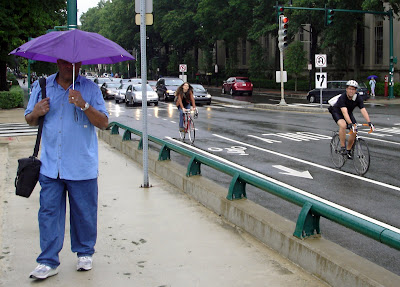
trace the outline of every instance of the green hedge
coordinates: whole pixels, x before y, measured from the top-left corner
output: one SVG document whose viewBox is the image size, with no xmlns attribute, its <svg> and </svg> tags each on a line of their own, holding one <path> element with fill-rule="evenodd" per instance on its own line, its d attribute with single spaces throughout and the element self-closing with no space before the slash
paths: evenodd
<svg viewBox="0 0 400 287">
<path fill-rule="evenodd" d="M 376 96 L 384 96 L 384 82 L 378 82 L 376 85 L 375 92 Z M 394 92 L 393 90 L 394 97 L 399 98 L 400 96 L 400 83 L 394 83 Z M 368 88 L 370 88 L 369 86 L 368 84 Z"/>
<path fill-rule="evenodd" d="M 3 109 L 9 109 L 23 107 L 24 105 L 24 94 L 22 89 L 18 84 L 17 86 L 13 85 L 10 90 L 11 91 L 1 91 L 0 94 L 0 108 Z"/>
</svg>

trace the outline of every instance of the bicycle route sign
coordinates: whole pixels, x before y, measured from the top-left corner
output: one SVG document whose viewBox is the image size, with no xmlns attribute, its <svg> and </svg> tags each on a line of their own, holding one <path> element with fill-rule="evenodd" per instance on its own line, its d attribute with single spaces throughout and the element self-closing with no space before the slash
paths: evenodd
<svg viewBox="0 0 400 287">
<path fill-rule="evenodd" d="M 315 67 L 318 68 L 322 68 L 327 67 L 327 55 L 325 54 L 316 54 L 315 57 Z"/>
</svg>

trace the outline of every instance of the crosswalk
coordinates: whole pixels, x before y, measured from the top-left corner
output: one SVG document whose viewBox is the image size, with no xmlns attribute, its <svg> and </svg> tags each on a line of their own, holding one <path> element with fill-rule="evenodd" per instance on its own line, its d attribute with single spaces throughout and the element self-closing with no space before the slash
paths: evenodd
<svg viewBox="0 0 400 287">
<path fill-rule="evenodd" d="M 37 126 L 29 126 L 28 124 L 24 123 L 3 123 L 1 124 L 0 125 L 0 137 L 12 137 L 21 136 L 36 135 L 38 130 Z"/>
</svg>

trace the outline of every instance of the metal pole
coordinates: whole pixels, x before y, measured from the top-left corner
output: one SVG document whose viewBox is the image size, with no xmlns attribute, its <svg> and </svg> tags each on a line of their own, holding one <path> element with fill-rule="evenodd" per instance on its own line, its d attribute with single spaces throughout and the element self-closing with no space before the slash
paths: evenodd
<svg viewBox="0 0 400 287">
<path fill-rule="evenodd" d="M 280 105 L 287 105 L 284 98 L 284 89 L 283 72 L 283 49 L 280 49 L 280 71 L 281 89 L 281 100 L 279 104 Z"/>
<path fill-rule="evenodd" d="M 77 0 L 68 0 L 67 3 L 67 24 L 68 30 L 75 29 L 77 29 Z"/>
<path fill-rule="evenodd" d="M 389 97 L 387 98 L 391 99 L 394 98 L 394 64 L 393 59 L 394 61 L 393 50 L 393 13 L 391 8 L 389 11 L 389 30 L 390 34 L 389 53 Z"/>
<path fill-rule="evenodd" d="M 149 187 L 148 166 L 148 144 L 147 121 L 147 93 L 146 89 L 147 79 L 146 54 L 146 0 L 140 0 L 140 14 L 141 18 L 140 27 L 140 32 L 141 54 L 141 67 L 142 105 L 142 132 L 143 154 L 143 171 L 144 175 L 142 187 L 147 188 Z"/>
</svg>

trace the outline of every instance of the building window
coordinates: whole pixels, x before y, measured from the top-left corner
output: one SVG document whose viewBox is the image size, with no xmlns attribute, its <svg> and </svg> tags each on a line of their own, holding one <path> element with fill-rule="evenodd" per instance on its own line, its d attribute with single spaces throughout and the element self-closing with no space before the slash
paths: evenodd
<svg viewBox="0 0 400 287">
<path fill-rule="evenodd" d="M 247 57 L 246 44 L 246 40 L 242 40 L 242 65 L 246 65 L 247 61 Z"/>
<path fill-rule="evenodd" d="M 383 21 L 381 17 L 380 17 L 376 19 L 375 32 L 375 64 L 382 64 L 383 62 Z"/>
</svg>

